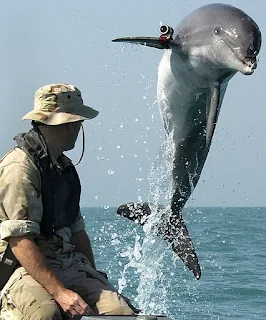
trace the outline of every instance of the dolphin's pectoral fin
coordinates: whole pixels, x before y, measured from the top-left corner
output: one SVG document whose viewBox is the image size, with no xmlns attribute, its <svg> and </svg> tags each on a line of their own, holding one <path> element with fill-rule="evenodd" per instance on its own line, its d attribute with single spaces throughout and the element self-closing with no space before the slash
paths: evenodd
<svg viewBox="0 0 266 320">
<path fill-rule="evenodd" d="M 192 271 L 196 279 L 199 279 L 201 275 L 201 271 L 198 259 L 193 244 L 186 226 L 180 213 L 180 216 L 172 215 L 167 221 L 162 221 L 162 224 L 157 226 L 158 228 L 158 235 L 160 235 L 171 244 L 173 250 L 179 257 L 181 259 L 188 269 Z M 143 226 L 151 213 L 151 210 L 148 203 L 144 202 L 137 202 L 135 203 L 122 204 L 118 208 L 116 213 L 120 215 L 137 222 Z M 162 220 L 166 220 L 165 215 Z"/>
<path fill-rule="evenodd" d="M 206 144 L 207 150 L 210 146 L 211 142 L 214 132 L 218 118 L 220 102 L 220 85 L 219 83 L 215 83 L 211 89 L 210 96 L 210 104 L 207 108 L 207 117 L 206 138 Z"/>
<path fill-rule="evenodd" d="M 168 241 L 171 245 L 173 250 L 179 257 L 183 262 L 188 269 L 192 271 L 196 279 L 200 279 L 201 275 L 201 271 L 197 255 L 193 244 L 187 228 L 183 220 L 182 216 L 178 217 L 172 215 L 168 221 L 166 231 L 165 229 L 164 239 Z"/>
</svg>

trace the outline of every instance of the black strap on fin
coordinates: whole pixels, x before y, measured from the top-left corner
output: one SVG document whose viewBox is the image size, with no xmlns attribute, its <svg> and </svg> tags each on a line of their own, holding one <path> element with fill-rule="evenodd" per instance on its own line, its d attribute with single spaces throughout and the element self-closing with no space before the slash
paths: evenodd
<svg viewBox="0 0 266 320">
<path fill-rule="evenodd" d="M 12 251 L 10 246 L 9 243 L 0 262 L 0 275 L 1 273 L 0 280 L 0 291 L 1 291 L 7 282 L 11 275 L 12 275 L 16 268 L 18 268 L 20 264 L 19 263 Z"/>
</svg>

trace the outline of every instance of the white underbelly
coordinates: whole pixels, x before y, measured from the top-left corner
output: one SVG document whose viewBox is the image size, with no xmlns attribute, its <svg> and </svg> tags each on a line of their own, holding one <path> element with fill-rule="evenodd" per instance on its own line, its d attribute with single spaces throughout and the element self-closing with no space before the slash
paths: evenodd
<svg viewBox="0 0 266 320">
<path fill-rule="evenodd" d="M 173 62 L 173 57 L 170 65 L 171 54 L 171 50 L 165 51 L 165 53 L 159 65 L 158 72 L 157 94 L 159 111 L 167 134 L 173 134 L 178 140 L 186 138 L 189 132 L 193 127 L 194 123 L 202 121 L 206 118 L 206 101 L 209 88 L 203 85 L 203 82 L 198 75 L 194 73 L 182 59 L 176 56 Z M 174 67 L 174 74 L 172 70 Z"/>
</svg>

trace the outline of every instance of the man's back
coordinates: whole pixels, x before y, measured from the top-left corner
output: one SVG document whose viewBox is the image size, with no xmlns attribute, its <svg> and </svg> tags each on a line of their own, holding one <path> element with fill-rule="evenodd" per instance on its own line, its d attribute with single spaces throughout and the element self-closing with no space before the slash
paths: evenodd
<svg viewBox="0 0 266 320">
<path fill-rule="evenodd" d="M 6 244 L 5 238 L 7 238 L 11 235 L 23 235 L 28 232 L 34 234 L 39 234 L 39 223 L 41 219 L 41 214 L 42 202 L 40 196 L 40 189 L 38 189 L 40 185 L 40 175 L 35 165 L 23 151 L 19 148 L 13 148 L 0 160 L 0 197 L 1 201 L 0 210 L 0 218 L 2 221 L 0 225 L 0 232 L 1 236 L 0 245 L 0 254 L 4 251 Z"/>
</svg>

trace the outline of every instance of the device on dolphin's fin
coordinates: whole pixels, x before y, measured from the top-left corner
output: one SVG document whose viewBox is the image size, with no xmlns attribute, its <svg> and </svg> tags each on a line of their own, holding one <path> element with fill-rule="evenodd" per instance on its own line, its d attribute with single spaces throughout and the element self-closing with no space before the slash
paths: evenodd
<svg viewBox="0 0 266 320">
<path fill-rule="evenodd" d="M 165 24 L 164 24 L 160 26 L 160 31 L 161 35 L 159 39 L 160 39 L 160 43 L 166 48 L 164 49 L 168 49 L 170 48 L 169 45 L 170 41 L 174 40 L 173 39 L 174 29 L 171 27 Z"/>
<path fill-rule="evenodd" d="M 200 279 L 201 275 L 201 271 L 197 255 L 189 233 L 182 216 L 178 217 L 174 215 L 166 218 L 166 214 L 162 219 L 162 224 L 157 226 L 157 234 L 162 236 L 164 240 L 168 241 L 171 245 L 172 249 L 179 257 L 183 262 L 188 269 L 192 271 L 196 279 Z M 117 210 L 117 214 L 118 214 L 140 224 L 140 225 L 144 225 L 148 220 L 152 212 L 150 207 L 147 202 L 138 202 L 134 203 L 129 203 L 120 205 Z M 156 209 L 159 210 L 165 207 L 161 205 Z"/>
</svg>

